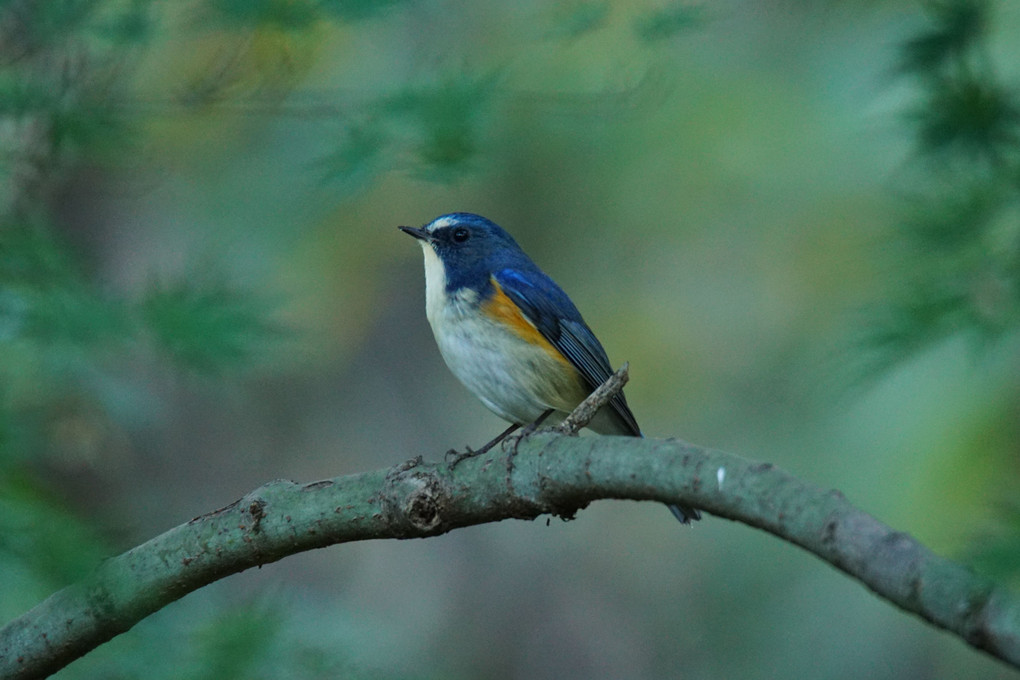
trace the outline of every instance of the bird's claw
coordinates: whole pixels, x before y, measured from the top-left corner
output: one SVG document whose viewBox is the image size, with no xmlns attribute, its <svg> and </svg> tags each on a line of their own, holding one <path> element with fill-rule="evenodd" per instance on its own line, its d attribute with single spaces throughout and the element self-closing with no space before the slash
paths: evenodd
<svg viewBox="0 0 1020 680">
<path fill-rule="evenodd" d="M 469 447 L 465 447 L 465 451 L 461 452 L 454 449 L 448 450 L 445 455 L 445 459 L 448 465 L 451 469 L 457 466 L 461 462 L 466 459 L 474 457 L 483 452 L 482 450 L 477 451 L 473 450 Z"/>
<path fill-rule="evenodd" d="M 509 453 L 515 457 L 517 454 L 517 450 L 522 440 L 533 434 L 529 431 L 523 430 L 521 431 L 510 435 L 503 439 L 500 444 L 503 451 L 507 452 L 509 444 Z"/>
</svg>

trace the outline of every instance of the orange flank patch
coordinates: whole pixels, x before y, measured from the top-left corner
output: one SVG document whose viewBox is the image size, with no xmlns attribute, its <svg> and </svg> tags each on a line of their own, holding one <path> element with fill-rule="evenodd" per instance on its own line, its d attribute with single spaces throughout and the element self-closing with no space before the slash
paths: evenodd
<svg viewBox="0 0 1020 680">
<path fill-rule="evenodd" d="M 550 356 L 570 367 L 570 362 L 544 337 L 534 324 L 527 319 L 518 307 L 505 293 L 495 278 L 490 278 L 495 291 L 491 297 L 482 304 L 482 313 L 500 322 L 514 330 L 521 339 L 535 346 L 544 349 Z"/>
</svg>

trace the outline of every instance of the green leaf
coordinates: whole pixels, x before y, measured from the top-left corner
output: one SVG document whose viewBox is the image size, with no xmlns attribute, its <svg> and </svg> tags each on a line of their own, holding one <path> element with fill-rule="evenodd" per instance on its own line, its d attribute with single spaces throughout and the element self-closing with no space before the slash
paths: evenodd
<svg viewBox="0 0 1020 680">
<path fill-rule="evenodd" d="M 980 246 L 983 234 L 1006 207 L 1009 196 L 999 184 L 987 182 L 970 182 L 960 187 L 950 186 L 939 192 L 930 192 L 913 200 L 912 214 L 905 220 L 904 231 L 911 242 L 910 246 L 925 255 L 960 253 L 964 249 Z"/>
<path fill-rule="evenodd" d="M 132 0 L 126 8 L 120 9 L 112 16 L 103 20 L 98 27 L 98 33 L 117 45 L 143 45 L 154 37 L 155 29 L 154 21 L 151 12 L 152 0 Z"/>
<path fill-rule="evenodd" d="M 926 8 L 933 24 L 930 30 L 907 41 L 901 48 L 899 69 L 905 73 L 924 76 L 935 75 L 945 70 L 954 60 L 958 61 L 981 40 L 989 23 L 990 7 L 988 0 L 939 0 L 927 3 Z"/>
<path fill-rule="evenodd" d="M 318 17 L 316 6 L 307 0 L 210 0 L 209 5 L 228 26 L 238 28 L 255 28 L 270 26 L 287 31 L 298 31 L 310 27 Z"/>
<path fill-rule="evenodd" d="M 1002 505 L 995 524 L 984 532 L 984 535 L 974 540 L 968 552 L 967 561 L 973 564 L 979 571 L 996 580 L 1016 583 L 1020 581 L 1020 504 L 1009 502 Z"/>
<path fill-rule="evenodd" d="M 27 309 L 25 316 L 24 335 L 36 343 L 44 345 L 62 345 L 66 347 L 81 348 L 95 347 L 118 340 L 125 340 L 133 334 L 126 311 L 122 304 L 104 299 L 94 294 L 85 286 L 75 287 L 52 287 L 40 290 L 28 289 L 23 292 Z"/>
<path fill-rule="evenodd" d="M 52 495 L 45 491 L 27 475 L 7 467 L 0 477 L 0 565 L 10 566 L 16 562 L 38 579 L 43 590 L 62 586 L 80 577 L 107 555 L 98 534 L 66 508 Z M 4 589 L 4 578 L 0 575 L 0 590 Z"/>
<path fill-rule="evenodd" d="M 215 680 L 221 678 L 256 678 L 265 677 L 261 670 L 267 661 L 266 657 L 272 649 L 278 648 L 283 626 L 282 613 L 268 606 L 257 603 L 225 611 L 195 633 L 197 658 L 202 659 L 200 675 L 194 677 Z"/>
<path fill-rule="evenodd" d="M 418 172 L 423 178 L 444 180 L 456 176 L 470 168 L 472 161 L 478 156 L 481 132 L 488 106 L 494 91 L 495 77 L 467 78 L 446 81 L 436 86 L 408 91 L 391 98 L 385 106 L 390 113 L 408 122 L 411 126 L 410 137 L 413 141 L 415 157 L 419 165 Z"/>
<path fill-rule="evenodd" d="M 228 367 L 237 367 L 249 361 L 281 332 L 268 321 L 268 307 L 252 294 L 245 293 L 223 282 L 207 281 L 181 281 L 171 285 L 159 285 L 150 289 L 141 304 L 141 313 L 144 324 L 159 347 L 181 366 L 202 372 L 215 372 Z"/>
<path fill-rule="evenodd" d="M 0 284 L 29 284 L 39 287 L 56 284 L 63 285 L 77 278 L 78 270 L 65 245 L 57 240 L 49 229 L 24 223 L 0 225 Z"/>
<path fill-rule="evenodd" d="M 381 125 L 374 121 L 351 124 L 344 136 L 332 151 L 318 160 L 317 165 L 320 170 L 323 181 L 338 185 L 349 194 L 366 186 L 382 170 L 382 157 L 389 143 L 388 135 Z"/>
<path fill-rule="evenodd" d="M 317 0 L 317 4 L 325 12 L 341 20 L 360 20 L 368 18 L 403 4 L 408 4 L 413 0 Z"/>
<path fill-rule="evenodd" d="M 0 114 L 15 117 L 30 113 L 44 112 L 52 109 L 57 106 L 56 94 L 42 82 L 38 79 L 25 78 L 13 72 L 0 72 Z"/>
<path fill-rule="evenodd" d="M 655 42 L 675 37 L 679 34 L 702 26 L 705 21 L 705 12 L 701 6 L 682 3 L 674 3 L 663 8 L 649 12 L 635 22 L 634 30 L 638 37 L 645 42 Z"/>
<path fill-rule="evenodd" d="M 110 340 L 130 337 L 132 330 L 123 304 L 100 296 L 85 282 L 69 253 L 47 230 L 18 224 L 0 230 L 0 342 L 23 339 L 52 351 L 57 345 L 65 349 L 94 347 Z"/>
<path fill-rule="evenodd" d="M 915 111 L 913 118 L 917 125 L 918 142 L 922 152 L 931 154 L 958 153 L 969 159 L 983 159 L 996 163 L 1004 161 L 1017 151 L 1020 111 L 1012 93 L 985 78 L 969 77 L 940 79 L 934 85 L 927 100 Z"/>
<path fill-rule="evenodd" d="M 600 28 L 604 26 L 609 16 L 611 8 L 609 2 L 581 2 L 558 5 L 553 9 L 556 13 L 554 17 L 554 24 L 550 32 L 552 36 L 570 39 L 576 38 Z"/>
</svg>

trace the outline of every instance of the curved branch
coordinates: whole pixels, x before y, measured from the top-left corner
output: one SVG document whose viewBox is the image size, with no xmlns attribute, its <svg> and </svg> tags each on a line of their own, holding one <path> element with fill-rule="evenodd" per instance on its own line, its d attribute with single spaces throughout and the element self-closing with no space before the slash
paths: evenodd
<svg viewBox="0 0 1020 680">
<path fill-rule="evenodd" d="M 129 628 L 141 619 L 187 593 L 223 577 L 303 551 L 348 541 L 435 536 L 460 527 L 511 518 L 532 519 L 544 513 L 568 517 L 594 500 L 608 498 L 681 502 L 764 530 L 804 548 L 867 585 L 881 597 L 1014 666 L 1020 666 L 1020 597 L 979 577 L 965 567 L 938 556 L 906 534 L 895 531 L 848 503 L 839 492 L 821 489 L 801 481 L 775 467 L 677 441 L 618 437 L 579 438 L 540 432 L 521 442 L 515 456 L 497 449 L 450 467 L 416 459 L 393 468 L 305 484 L 286 481 L 269 482 L 227 507 L 192 520 L 101 564 L 87 580 L 63 589 L 0 630 L 0 678 L 32 678 L 51 673 Z"/>
</svg>

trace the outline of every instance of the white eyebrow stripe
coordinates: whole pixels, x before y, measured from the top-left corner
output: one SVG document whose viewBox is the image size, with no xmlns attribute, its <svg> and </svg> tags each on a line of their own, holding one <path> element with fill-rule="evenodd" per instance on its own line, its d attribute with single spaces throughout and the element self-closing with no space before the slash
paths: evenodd
<svg viewBox="0 0 1020 680">
<path fill-rule="evenodd" d="M 436 230 L 441 228 L 451 226 L 457 222 L 456 218 L 448 216 L 445 216 L 435 219 L 424 228 L 431 233 Z"/>
</svg>

